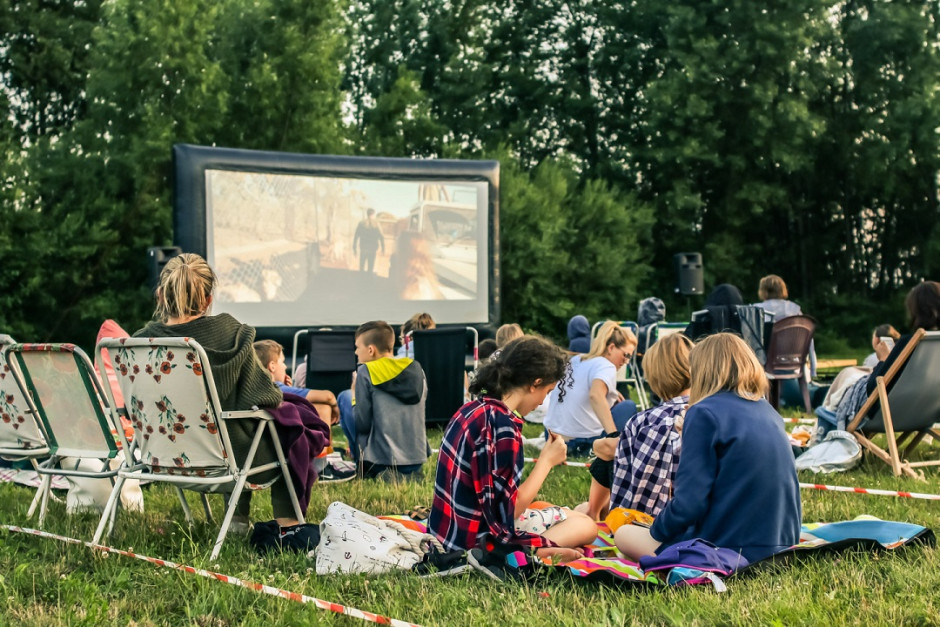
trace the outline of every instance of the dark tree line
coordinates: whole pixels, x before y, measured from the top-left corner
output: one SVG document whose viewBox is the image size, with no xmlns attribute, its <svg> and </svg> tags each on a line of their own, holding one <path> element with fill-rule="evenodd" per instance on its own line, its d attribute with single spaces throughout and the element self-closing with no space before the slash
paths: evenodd
<svg viewBox="0 0 940 627">
<path fill-rule="evenodd" d="M 570 315 L 632 317 L 639 297 L 660 294 L 675 311 L 673 253 L 698 249 L 705 255 L 706 283 L 733 282 L 752 295 L 760 275 L 781 273 L 805 308 L 847 335 L 882 319 L 901 324 L 898 295 L 917 280 L 940 272 L 940 5 L 933 0 L 712 2 L 512 0 L 495 4 L 471 0 L 351 0 L 343 2 L 284 0 L 114 0 L 0 0 L 0 329 L 20 338 L 89 341 L 101 318 L 113 317 L 133 328 L 151 313 L 143 260 L 145 247 L 172 242 L 170 146 L 178 142 L 285 151 L 423 157 L 497 158 L 502 162 L 501 237 L 503 317 L 555 335 Z"/>
</svg>

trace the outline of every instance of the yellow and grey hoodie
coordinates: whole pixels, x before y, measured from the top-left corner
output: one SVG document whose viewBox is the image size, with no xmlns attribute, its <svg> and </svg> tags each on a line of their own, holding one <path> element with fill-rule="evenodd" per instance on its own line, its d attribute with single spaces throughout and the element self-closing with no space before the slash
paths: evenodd
<svg viewBox="0 0 940 627">
<path fill-rule="evenodd" d="M 362 459 L 373 464 L 391 466 L 421 464 L 427 461 L 430 452 L 425 431 L 425 405 L 427 394 L 426 378 L 420 364 L 409 358 L 382 357 L 359 366 L 355 391 L 354 417 Z"/>
</svg>

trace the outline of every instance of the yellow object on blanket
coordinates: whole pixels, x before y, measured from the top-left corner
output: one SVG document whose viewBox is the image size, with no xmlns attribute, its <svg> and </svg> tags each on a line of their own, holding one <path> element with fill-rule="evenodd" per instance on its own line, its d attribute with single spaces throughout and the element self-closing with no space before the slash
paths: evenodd
<svg viewBox="0 0 940 627">
<path fill-rule="evenodd" d="M 654 518 L 645 513 L 637 510 L 624 508 L 614 508 L 608 515 L 605 520 L 611 534 L 615 533 L 619 527 L 628 524 L 637 524 L 648 527 L 652 525 Z"/>
</svg>

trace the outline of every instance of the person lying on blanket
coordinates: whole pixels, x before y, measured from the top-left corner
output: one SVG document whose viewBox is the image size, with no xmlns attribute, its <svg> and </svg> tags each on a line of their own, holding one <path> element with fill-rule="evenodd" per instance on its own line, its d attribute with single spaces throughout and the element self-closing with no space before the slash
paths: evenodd
<svg viewBox="0 0 940 627">
<path fill-rule="evenodd" d="M 559 348 L 539 337 L 524 336 L 510 342 L 498 353 L 482 364 L 470 386 L 470 393 L 479 397 L 460 408 L 447 427 L 440 450 L 428 530 L 437 537 L 448 550 L 468 550 L 476 547 L 487 533 L 500 542 L 530 550 L 538 557 L 568 561 L 583 556 L 578 547 L 591 543 L 597 536 L 596 524 L 586 515 L 557 507 L 544 510 L 529 509 L 551 468 L 566 459 L 566 444 L 560 436 L 552 434 L 526 480 L 521 482 L 523 468 L 522 417 L 538 406 L 557 383 L 562 387 L 559 397 L 562 403 L 568 375 L 567 357 Z"/>
<path fill-rule="evenodd" d="M 689 354 L 694 344 L 684 334 L 672 334 L 651 345 L 644 359 L 645 374 L 651 389 L 664 403 L 638 414 L 627 422 L 619 437 L 600 439 L 593 444 L 597 457 L 591 465 L 592 484 L 586 514 L 597 519 L 603 518 L 609 509 L 624 508 L 641 511 L 656 517 L 671 497 L 681 448 L 681 419 L 688 405 L 690 381 Z"/>
<path fill-rule="evenodd" d="M 614 536 L 618 549 L 631 559 L 657 554 L 665 547 L 684 540 L 702 538 L 718 546 L 738 551 L 750 562 L 758 561 L 798 543 L 801 523 L 801 505 L 798 481 L 782 419 L 764 398 L 767 382 L 763 370 L 752 351 L 742 339 L 729 333 L 720 333 L 703 339 L 690 353 L 691 386 L 690 405 L 683 424 L 682 449 L 672 497 L 649 528 L 631 524 L 620 527 Z"/>
</svg>

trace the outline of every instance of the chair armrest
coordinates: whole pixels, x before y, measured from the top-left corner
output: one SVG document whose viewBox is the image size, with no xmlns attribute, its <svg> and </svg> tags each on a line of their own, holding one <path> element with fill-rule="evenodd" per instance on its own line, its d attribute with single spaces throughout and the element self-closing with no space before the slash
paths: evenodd
<svg viewBox="0 0 940 627">
<path fill-rule="evenodd" d="M 262 420 L 272 420 L 271 415 L 267 412 L 258 408 L 254 408 L 251 410 L 229 411 L 221 412 L 220 418 L 223 420 L 251 418 Z"/>
</svg>

